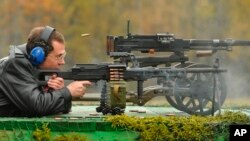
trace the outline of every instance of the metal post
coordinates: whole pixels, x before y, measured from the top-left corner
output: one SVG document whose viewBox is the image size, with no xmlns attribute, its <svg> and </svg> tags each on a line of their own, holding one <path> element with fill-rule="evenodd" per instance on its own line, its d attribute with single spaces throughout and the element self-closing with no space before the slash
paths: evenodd
<svg viewBox="0 0 250 141">
<path fill-rule="evenodd" d="M 216 82 L 217 84 L 216 80 L 216 76 L 217 76 L 219 72 L 218 73 L 217 71 L 213 73 L 213 93 L 212 108 L 212 116 L 214 116 L 215 110 L 215 104 L 216 100 L 215 102 L 216 93 L 216 89 L 217 85 Z M 216 58 L 215 62 L 213 66 L 214 69 L 218 69 L 219 67 L 219 58 Z M 219 111 L 220 113 L 220 101 L 219 94 L 217 94 L 218 97 L 217 98 Z"/>
<path fill-rule="evenodd" d="M 214 73 L 213 76 L 213 94 L 212 107 L 212 116 L 214 116 L 215 108 L 215 100 L 216 86 L 216 73 Z"/>
<path fill-rule="evenodd" d="M 137 88 L 138 100 L 138 105 L 140 106 L 144 105 L 141 103 L 143 103 L 142 101 L 143 89 L 143 81 L 142 80 L 138 80 L 137 83 L 138 83 L 137 86 L 138 84 Z"/>
</svg>

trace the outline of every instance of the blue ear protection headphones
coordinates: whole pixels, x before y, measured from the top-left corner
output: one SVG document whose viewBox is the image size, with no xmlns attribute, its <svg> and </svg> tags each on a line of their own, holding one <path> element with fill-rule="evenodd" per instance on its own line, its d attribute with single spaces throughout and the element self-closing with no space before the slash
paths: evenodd
<svg viewBox="0 0 250 141">
<path fill-rule="evenodd" d="M 40 36 L 40 40 L 36 42 L 35 43 L 33 48 L 30 52 L 29 57 L 29 59 L 32 64 L 32 65 L 37 66 L 44 62 L 46 56 L 47 56 L 50 49 L 51 48 L 48 43 L 49 38 L 51 35 L 55 30 L 55 29 L 49 26 L 46 26 L 43 30 Z"/>
</svg>

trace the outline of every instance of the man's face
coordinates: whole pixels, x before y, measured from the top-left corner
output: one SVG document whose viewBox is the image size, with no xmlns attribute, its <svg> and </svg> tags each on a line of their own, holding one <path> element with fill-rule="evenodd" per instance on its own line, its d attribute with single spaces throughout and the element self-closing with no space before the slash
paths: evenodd
<svg viewBox="0 0 250 141">
<path fill-rule="evenodd" d="M 45 61 L 40 65 L 39 66 L 40 69 L 60 69 L 61 66 L 65 64 L 65 62 L 64 58 L 66 54 L 65 47 L 65 45 L 64 44 L 54 40 L 52 42 L 53 49 L 54 47 L 53 51 L 50 52 L 45 59 Z"/>
</svg>

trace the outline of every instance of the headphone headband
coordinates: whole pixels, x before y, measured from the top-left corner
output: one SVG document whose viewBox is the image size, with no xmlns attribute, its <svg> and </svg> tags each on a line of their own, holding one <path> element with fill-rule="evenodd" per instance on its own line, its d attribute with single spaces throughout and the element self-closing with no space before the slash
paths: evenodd
<svg viewBox="0 0 250 141">
<path fill-rule="evenodd" d="M 55 29 L 49 26 L 45 26 L 45 27 L 42 32 L 40 38 L 41 39 L 48 43 L 48 40 L 50 36 L 52 33 L 53 31 L 54 33 Z"/>
</svg>

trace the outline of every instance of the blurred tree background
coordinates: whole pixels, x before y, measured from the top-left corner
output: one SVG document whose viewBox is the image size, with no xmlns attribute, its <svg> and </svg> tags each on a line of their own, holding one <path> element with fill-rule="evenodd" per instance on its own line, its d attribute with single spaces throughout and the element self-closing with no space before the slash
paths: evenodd
<svg viewBox="0 0 250 141">
<path fill-rule="evenodd" d="M 7 56 L 10 44 L 20 44 L 25 43 L 30 30 L 35 26 L 39 26 L 50 25 L 65 35 L 67 55 L 65 68 L 71 67 L 74 63 L 94 63 L 110 61 L 105 51 L 107 35 L 126 35 L 126 28 L 127 20 L 131 20 L 131 30 L 132 34 L 153 34 L 167 32 L 173 33 L 177 37 L 181 38 L 214 39 L 218 38 L 223 39 L 227 38 L 240 39 L 250 39 L 250 31 L 248 30 L 250 26 L 250 8 L 249 10 L 250 0 L 244 0 L 239 1 L 231 0 L 186 0 L 184 1 L 170 0 L 80 0 L 21 0 L 0 0 L 0 15 L 1 19 L 0 26 L 1 31 L 0 38 L 0 58 Z M 214 56 L 204 59 L 197 59 L 192 52 L 189 53 L 191 61 L 213 64 L 215 57 L 221 58 L 221 66 L 228 69 L 228 79 L 229 87 L 239 94 L 245 94 L 250 95 L 248 85 L 250 81 L 250 63 L 247 62 L 250 58 L 249 47 L 235 47 L 232 52 L 221 51 Z M 83 37 L 80 36 L 84 33 L 89 33 L 91 36 Z"/>
</svg>

